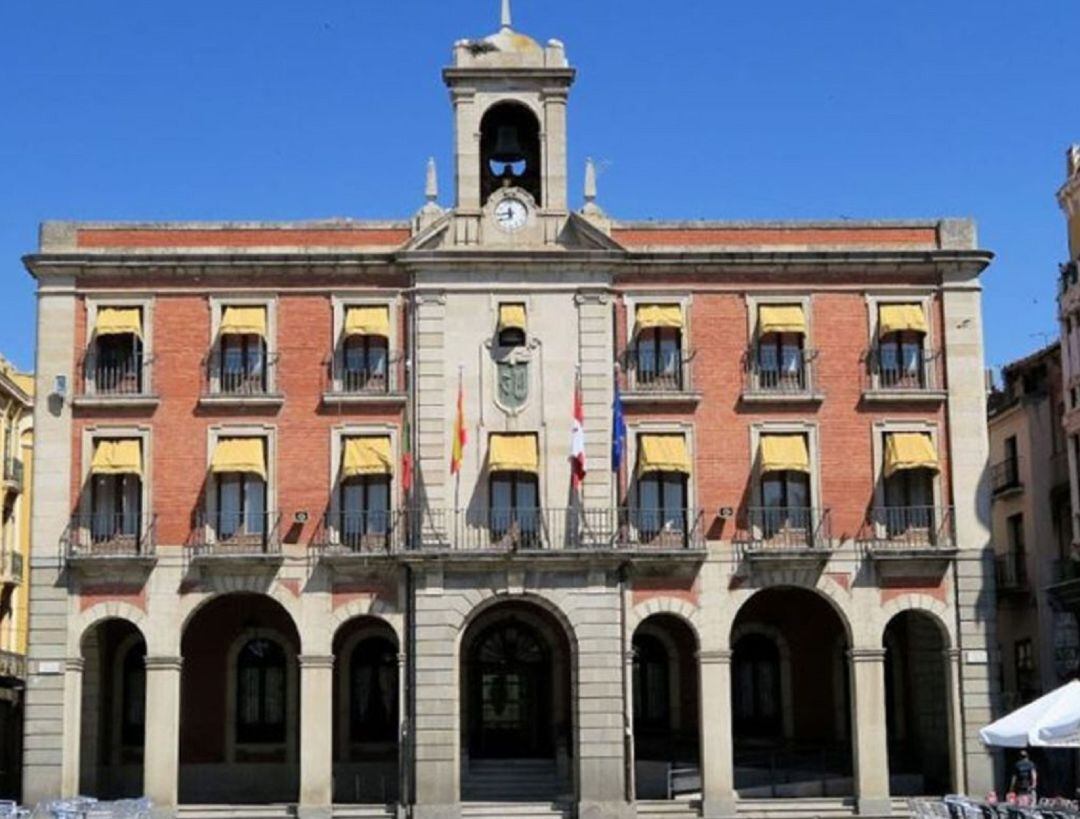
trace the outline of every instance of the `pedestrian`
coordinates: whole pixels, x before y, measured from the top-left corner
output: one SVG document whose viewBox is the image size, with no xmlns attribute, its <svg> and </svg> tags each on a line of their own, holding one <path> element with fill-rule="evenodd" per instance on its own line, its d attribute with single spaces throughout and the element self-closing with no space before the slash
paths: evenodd
<svg viewBox="0 0 1080 819">
<path fill-rule="evenodd" d="M 1027 750 L 1021 750 L 1019 759 L 1015 765 L 1010 789 L 1020 797 L 1020 804 L 1034 805 L 1036 801 L 1036 793 L 1038 782 L 1038 774 L 1036 766 L 1029 757 Z"/>
</svg>

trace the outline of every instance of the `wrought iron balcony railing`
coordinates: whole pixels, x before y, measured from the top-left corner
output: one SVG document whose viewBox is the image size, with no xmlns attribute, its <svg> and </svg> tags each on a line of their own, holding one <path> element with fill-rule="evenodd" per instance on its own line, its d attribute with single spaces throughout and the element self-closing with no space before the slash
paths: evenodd
<svg viewBox="0 0 1080 819">
<path fill-rule="evenodd" d="M 191 541 L 192 553 L 198 557 L 231 557 L 272 556 L 281 553 L 280 529 L 281 515 L 277 512 L 219 512 L 213 514 L 200 512 L 196 517 L 196 522 Z"/>
<path fill-rule="evenodd" d="M 752 507 L 747 509 L 733 539 L 733 543 L 748 551 L 779 552 L 814 550 L 828 550 L 831 546 L 830 509 L 803 507 Z"/>
<path fill-rule="evenodd" d="M 1055 561 L 1053 577 L 1055 583 L 1070 583 L 1076 581 L 1080 581 L 1080 559 L 1072 559 L 1068 558 Z"/>
<path fill-rule="evenodd" d="M 412 548 L 463 551 L 631 550 L 641 549 L 672 550 L 702 549 L 705 545 L 704 516 L 700 510 L 582 509 L 578 508 L 560 509 L 521 508 L 511 509 L 425 510 L 412 513 L 409 520 L 410 534 L 407 541 Z"/>
<path fill-rule="evenodd" d="M 27 661 L 25 655 L 5 650 L 0 650 L 0 678 L 6 678 L 20 680 L 25 680 L 27 677 Z"/>
<path fill-rule="evenodd" d="M 372 555 L 398 552 L 405 548 L 411 530 L 409 514 L 403 510 L 381 510 L 377 511 L 339 511 L 326 513 L 312 540 L 312 547 L 325 554 L 358 555 Z"/>
<path fill-rule="evenodd" d="M 864 356 L 865 365 L 864 374 L 865 381 L 863 387 L 865 391 L 884 393 L 931 393 L 939 390 L 938 365 L 940 353 L 934 350 L 922 349 L 912 353 L 876 346 L 867 350 Z"/>
<path fill-rule="evenodd" d="M 8 488 L 16 492 L 22 492 L 24 488 L 24 484 L 25 468 L 22 460 L 14 457 L 8 457 L 3 460 L 3 480 Z"/>
<path fill-rule="evenodd" d="M 119 513 L 111 514 L 77 514 L 72 517 L 62 539 L 63 550 L 67 558 L 98 558 L 151 557 L 155 553 L 156 515 L 150 514 L 142 515 Z"/>
<path fill-rule="evenodd" d="M 1026 556 L 1024 552 L 1011 551 L 996 557 L 996 574 L 998 589 L 1004 591 L 1023 591 L 1029 588 L 1028 572 L 1026 562 Z"/>
<path fill-rule="evenodd" d="M 333 356 L 326 366 L 326 380 L 323 393 L 336 396 L 373 396 L 386 395 L 397 390 L 405 377 L 399 371 L 404 360 L 404 354 L 400 352 L 390 352 L 384 358 L 368 359 L 365 363 L 350 362 L 341 354 Z"/>
<path fill-rule="evenodd" d="M 249 359 L 242 364 L 229 361 L 228 357 L 214 351 L 205 362 L 203 374 L 202 396 L 208 397 L 258 398 L 276 395 L 276 373 L 279 356 L 275 353 L 265 355 L 253 360 Z"/>
<path fill-rule="evenodd" d="M 870 512 L 857 537 L 857 542 L 872 550 L 919 551 L 949 550 L 955 548 L 955 538 L 953 509 L 949 507 L 911 506 L 886 506 L 873 508 Z"/>
<path fill-rule="evenodd" d="M 1021 462 L 1020 457 L 1011 457 L 995 464 L 991 468 L 991 485 L 994 493 L 1001 493 L 1021 488 L 1020 470 Z"/>
<path fill-rule="evenodd" d="M 24 560 L 21 552 L 10 549 L 2 549 L 0 553 L 0 584 L 19 586 L 23 582 Z"/>
<path fill-rule="evenodd" d="M 743 387 L 743 397 L 810 397 L 816 393 L 816 368 L 817 350 L 800 350 L 797 356 L 782 360 L 763 362 L 759 348 L 751 347 L 745 353 L 743 363 L 744 382 Z"/>
<path fill-rule="evenodd" d="M 695 355 L 693 351 L 678 350 L 676 355 L 667 359 L 658 360 L 655 354 L 644 356 L 635 348 L 627 348 L 618 359 L 626 374 L 626 389 L 632 393 L 671 393 L 676 394 L 692 391 L 692 363 Z"/>
<path fill-rule="evenodd" d="M 1080 262 L 1074 261 L 1060 265 L 1059 288 L 1059 295 L 1062 295 L 1080 281 Z"/>
<path fill-rule="evenodd" d="M 149 395 L 150 372 L 151 358 L 146 358 L 140 353 L 133 353 L 128 357 L 118 360 L 113 357 L 101 359 L 92 351 L 85 356 L 82 367 L 83 373 L 83 391 L 86 396 L 117 397 L 137 397 Z"/>
</svg>

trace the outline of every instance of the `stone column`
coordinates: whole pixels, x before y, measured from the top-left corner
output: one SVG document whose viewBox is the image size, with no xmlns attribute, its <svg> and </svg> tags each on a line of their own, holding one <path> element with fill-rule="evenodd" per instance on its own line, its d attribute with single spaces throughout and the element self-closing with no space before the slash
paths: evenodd
<svg viewBox="0 0 1080 819">
<path fill-rule="evenodd" d="M 950 746 L 949 753 L 952 789 L 954 793 L 964 793 L 966 778 L 964 766 L 965 762 L 962 739 L 963 733 L 960 665 L 962 653 L 959 649 L 950 648 L 944 652 L 944 660 L 946 667 L 946 689 L 948 693 L 948 734 Z"/>
<path fill-rule="evenodd" d="M 299 816 L 303 819 L 329 819 L 332 811 L 333 793 L 333 675 L 334 657 L 330 655 L 300 655 L 300 705 L 300 795 Z"/>
<path fill-rule="evenodd" d="M 65 665 L 63 696 L 63 723 L 61 767 L 61 798 L 73 797 L 79 794 L 80 786 L 80 746 L 82 723 L 82 697 L 84 658 L 67 658 Z"/>
<path fill-rule="evenodd" d="M 854 763 L 858 812 L 863 815 L 884 816 L 891 812 L 888 760 L 886 706 L 884 665 L 886 652 L 883 648 L 868 649 L 854 649 L 849 652 L 853 703 Z"/>
<path fill-rule="evenodd" d="M 736 816 L 736 800 L 734 777 L 731 677 L 732 652 L 727 650 L 699 651 L 699 716 L 703 806 L 702 819 L 720 819 Z"/>
<path fill-rule="evenodd" d="M 634 744 L 634 724 L 633 715 L 634 711 L 633 672 L 635 654 L 633 649 L 624 652 L 624 746 L 624 752 L 626 763 L 626 791 L 628 801 L 636 801 L 636 758 Z"/>
<path fill-rule="evenodd" d="M 145 794 L 153 801 L 155 817 L 170 817 L 175 815 L 178 803 L 180 704 L 182 657 L 146 656 L 146 662 L 144 786 Z"/>
</svg>

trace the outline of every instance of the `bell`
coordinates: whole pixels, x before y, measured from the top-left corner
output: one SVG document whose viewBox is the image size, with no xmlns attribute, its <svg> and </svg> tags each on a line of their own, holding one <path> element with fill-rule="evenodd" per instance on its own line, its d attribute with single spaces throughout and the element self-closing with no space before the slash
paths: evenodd
<svg viewBox="0 0 1080 819">
<path fill-rule="evenodd" d="M 496 143 L 490 161 L 506 164 L 511 164 L 519 162 L 525 159 L 525 153 L 518 139 L 517 127 L 511 125 L 499 125 L 497 133 Z"/>
</svg>

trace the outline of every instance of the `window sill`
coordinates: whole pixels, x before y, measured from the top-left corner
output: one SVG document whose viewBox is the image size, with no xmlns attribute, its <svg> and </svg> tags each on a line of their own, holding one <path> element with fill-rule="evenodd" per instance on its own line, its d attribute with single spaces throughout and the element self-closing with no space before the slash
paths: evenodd
<svg viewBox="0 0 1080 819">
<path fill-rule="evenodd" d="M 688 390 L 678 391 L 648 391 L 633 390 L 622 393 L 620 397 L 624 406 L 671 406 L 690 405 L 695 406 L 699 404 L 703 397 L 701 392 Z"/>
<path fill-rule="evenodd" d="M 947 400 L 947 392 L 942 390 L 916 389 L 887 389 L 873 388 L 862 391 L 862 400 L 867 403 L 921 403 L 936 404 Z"/>
<path fill-rule="evenodd" d="M 951 560 L 957 555 L 958 550 L 954 545 L 936 546 L 928 544 L 923 546 L 911 545 L 899 546 L 893 545 L 886 541 L 870 542 L 865 545 L 865 552 L 870 559 L 881 562 L 928 561 Z"/>
<path fill-rule="evenodd" d="M 809 390 L 804 392 L 794 393 L 771 392 L 744 390 L 741 395 L 741 402 L 745 404 L 780 404 L 793 405 L 820 404 L 826 398 L 823 392 L 816 390 Z"/>
<path fill-rule="evenodd" d="M 278 408 L 284 404 L 285 398 L 283 394 L 277 393 L 268 393 L 260 395 L 242 395 L 214 394 L 201 396 L 198 403 L 200 407 L 255 407 Z"/>
<path fill-rule="evenodd" d="M 746 542 L 738 545 L 744 559 L 756 563 L 774 562 L 784 564 L 824 564 L 831 558 L 833 551 L 831 544 L 825 545 L 780 548 L 772 547 L 763 542 Z"/>
<path fill-rule="evenodd" d="M 1020 495 L 1024 492 L 1024 487 L 1023 483 L 1016 483 L 1004 487 L 993 489 L 991 496 L 993 501 L 1005 499 Z"/>
<path fill-rule="evenodd" d="M 375 406 L 398 407 L 404 406 L 407 400 L 407 395 L 403 392 L 361 393 L 331 392 L 323 392 L 322 401 L 325 405 L 344 406 L 360 405 L 365 406 Z"/>
<path fill-rule="evenodd" d="M 85 395 L 73 396 L 72 406 L 76 408 L 148 408 L 156 408 L 160 402 L 160 396 L 152 394 L 129 394 Z"/>
</svg>

